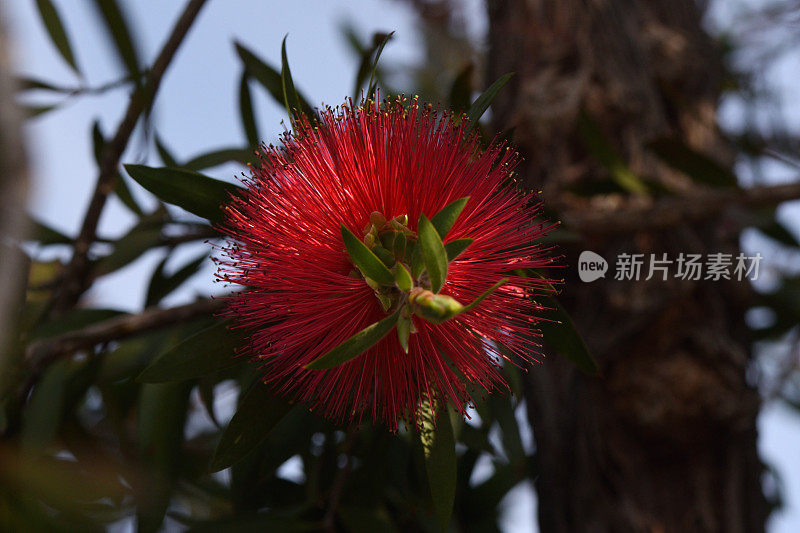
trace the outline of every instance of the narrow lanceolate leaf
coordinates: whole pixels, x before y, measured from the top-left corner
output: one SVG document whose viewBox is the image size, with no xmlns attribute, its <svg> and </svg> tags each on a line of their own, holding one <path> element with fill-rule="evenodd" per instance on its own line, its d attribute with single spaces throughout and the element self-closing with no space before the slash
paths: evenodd
<svg viewBox="0 0 800 533">
<path fill-rule="evenodd" d="M 126 182 L 118 172 L 114 184 L 114 192 L 122 203 L 135 214 L 140 217 L 144 215 L 144 212 L 138 204 L 132 194 Z M 106 142 L 99 123 L 96 119 L 93 124 L 92 131 L 93 151 L 98 168 L 102 166 L 106 146 Z"/>
<path fill-rule="evenodd" d="M 239 91 L 239 104 L 241 123 L 249 146 L 256 146 L 259 141 L 259 137 L 253 109 L 252 98 L 248 82 L 248 77 L 246 71 L 241 76 Z"/>
<path fill-rule="evenodd" d="M 76 73 L 80 73 L 76 63 L 75 58 L 60 16 L 51 0 L 36 0 L 36 4 L 43 22 L 51 40 L 58 50 L 63 59 L 69 64 Z"/>
<path fill-rule="evenodd" d="M 499 78 L 483 93 L 474 101 L 467 112 L 467 116 L 470 122 L 468 128 L 471 130 L 476 126 L 479 120 L 505 85 L 513 75 L 513 73 L 507 73 Z"/>
<path fill-rule="evenodd" d="M 42 245 L 57 244 L 70 244 L 72 239 L 58 230 L 39 221 L 29 217 L 28 225 L 31 229 L 30 238 Z"/>
<path fill-rule="evenodd" d="M 402 263 L 398 262 L 394 267 L 393 270 L 397 287 L 402 291 L 407 292 L 411 290 L 413 286 L 413 282 L 411 275 L 406 267 Z"/>
<path fill-rule="evenodd" d="M 186 383 L 144 384 L 139 395 L 138 418 L 138 441 L 141 463 L 144 467 L 141 471 L 141 479 L 137 480 L 138 490 L 135 491 L 136 503 L 136 514 L 138 531 L 147 532 L 159 531 L 171 498 L 170 486 L 180 471 L 184 423 L 186 419 L 191 384 Z"/>
<path fill-rule="evenodd" d="M 543 335 L 544 341 L 551 346 L 560 354 L 571 360 L 579 369 L 590 375 L 599 375 L 599 369 L 597 364 L 591 355 L 583 339 L 569 316 L 557 300 L 551 297 L 541 298 L 541 303 L 551 309 L 542 313 L 542 317 L 552 321 L 541 321 L 538 326 Z"/>
<path fill-rule="evenodd" d="M 313 118 L 313 113 L 311 109 L 301 101 L 299 96 L 295 88 L 290 69 L 286 49 L 286 38 L 285 36 L 282 43 L 281 54 L 282 61 L 281 70 L 281 82 L 284 104 L 289 115 L 293 120 L 299 118 L 303 113 L 311 121 Z"/>
<path fill-rule="evenodd" d="M 195 334 L 169 349 L 153 361 L 136 379 L 140 382 L 151 383 L 173 381 L 180 381 L 202 377 L 218 370 L 238 364 L 241 360 L 235 358 L 235 349 L 241 345 L 243 340 L 241 335 L 234 331 L 230 331 L 228 321 L 222 321 Z"/>
<path fill-rule="evenodd" d="M 169 255 L 161 262 L 151 278 L 148 288 L 145 306 L 147 307 L 158 304 L 162 299 L 177 289 L 198 271 L 209 254 L 204 252 L 169 276 L 164 274 L 164 267 Z"/>
<path fill-rule="evenodd" d="M 275 396 L 264 383 L 258 382 L 246 393 L 240 402 L 237 410 L 222 435 L 216 449 L 210 465 L 210 471 L 215 472 L 231 466 L 241 460 L 258 446 L 262 441 L 266 439 L 270 432 L 285 416 L 292 406 L 286 401 Z"/>
<path fill-rule="evenodd" d="M 470 105 L 470 101 L 472 90 L 471 82 L 474 69 L 474 65 L 470 62 L 457 76 L 453 82 L 449 94 L 449 104 L 456 112 L 466 112 Z"/>
<path fill-rule="evenodd" d="M 429 485 L 434 506 L 442 531 L 446 530 L 452 514 L 457 478 L 457 465 L 453 430 L 447 407 L 430 401 L 426 398 L 420 402 L 418 413 L 421 423 L 420 439 L 422 444 Z"/>
<path fill-rule="evenodd" d="M 442 239 L 446 238 L 447 235 L 457 220 L 470 197 L 465 197 L 456 200 L 447 205 L 434 215 L 430 220 Z"/>
<path fill-rule="evenodd" d="M 373 57 L 378 47 L 386 39 L 386 34 L 382 32 L 377 32 L 372 35 L 372 46 L 366 46 L 362 45 L 352 28 L 346 28 L 345 31 L 356 54 L 361 57 L 355 80 L 353 96 L 353 101 L 358 101 L 361 95 L 362 87 L 367 78 L 371 74 L 374 63 Z"/>
<path fill-rule="evenodd" d="M 162 231 L 163 213 L 155 212 L 142 218 L 131 230 L 113 243 L 114 248 L 112 253 L 98 260 L 93 269 L 94 274 L 98 276 L 106 275 L 122 268 L 134 261 L 150 250 L 163 246 Z"/>
<path fill-rule="evenodd" d="M 129 26 L 124 14 L 116 0 L 93 0 L 113 41 L 120 60 L 125 67 L 127 71 L 134 79 L 138 79 L 140 75 L 140 61 L 133 40 Z"/>
<path fill-rule="evenodd" d="M 342 224 L 341 231 L 345 246 L 352 262 L 365 276 L 381 284 L 389 286 L 394 285 L 395 281 L 394 276 L 385 264 L 359 239 L 346 227 Z"/>
<path fill-rule="evenodd" d="M 398 339 L 405 353 L 408 353 L 408 346 L 412 324 L 410 316 L 401 315 L 398 320 L 396 329 L 397 331 Z"/>
<path fill-rule="evenodd" d="M 308 370 L 320 370 L 332 368 L 343 364 L 360 355 L 376 344 L 394 328 L 398 321 L 401 311 L 399 310 L 380 321 L 371 325 L 357 333 L 325 354 L 305 366 Z"/>
<path fill-rule="evenodd" d="M 448 262 L 452 261 L 462 254 L 474 241 L 474 239 L 466 238 L 464 239 L 460 239 L 454 240 L 445 244 L 445 249 L 447 256 Z"/>
<path fill-rule="evenodd" d="M 374 63 L 371 72 L 368 86 L 367 99 L 373 98 L 377 87 L 377 80 L 375 77 L 377 70 L 380 57 L 385 46 L 395 33 L 393 31 L 386 35 L 376 49 Z"/>
<path fill-rule="evenodd" d="M 186 162 L 183 167 L 190 170 L 198 171 L 217 166 L 231 162 L 246 164 L 254 159 L 253 154 L 253 150 L 249 149 L 235 148 L 223 148 L 198 155 Z"/>
<path fill-rule="evenodd" d="M 424 266 L 428 274 L 431 284 L 431 289 L 434 293 L 438 293 L 441 289 L 446 279 L 448 262 L 446 252 L 440 236 L 433 224 L 421 213 L 418 226 L 418 245 Z"/>
<path fill-rule="evenodd" d="M 495 291 L 501 286 L 508 281 L 508 278 L 504 278 L 496 283 L 486 291 L 480 295 L 474 300 L 469 304 L 462 309 L 459 313 L 460 314 L 467 312 L 473 309 L 483 301 L 487 297 Z"/>
<path fill-rule="evenodd" d="M 154 143 L 159 157 L 165 166 L 170 167 L 179 167 L 181 166 L 173 155 L 171 151 L 163 141 L 157 133 L 154 136 Z"/>
<path fill-rule="evenodd" d="M 125 169 L 134 180 L 164 202 L 178 206 L 191 213 L 214 222 L 220 222 L 223 217 L 223 205 L 229 200 L 231 195 L 242 189 L 238 186 L 209 177 L 192 171 L 173 168 L 156 168 L 139 165 L 125 165 Z"/>
<path fill-rule="evenodd" d="M 240 42 L 235 44 L 237 53 L 244 66 L 246 74 L 251 78 L 259 82 L 275 100 L 277 102 L 285 106 L 283 87 L 283 81 L 280 72 L 260 59 L 251 51 L 245 47 Z M 294 91 L 296 95 L 301 109 L 312 119 L 314 115 L 313 110 L 306 97 L 295 87 Z"/>
</svg>

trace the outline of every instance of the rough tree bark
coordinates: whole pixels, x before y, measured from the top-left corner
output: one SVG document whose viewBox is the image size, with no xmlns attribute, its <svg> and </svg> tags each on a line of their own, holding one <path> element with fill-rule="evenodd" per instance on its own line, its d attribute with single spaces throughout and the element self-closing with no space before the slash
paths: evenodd
<svg viewBox="0 0 800 533">
<path fill-rule="evenodd" d="M 582 242 L 563 248 L 568 265 L 563 299 L 602 367 L 602 379 L 585 378 L 565 359 L 553 356 L 528 374 L 527 399 L 537 445 L 539 520 L 543 532 L 647 531 L 652 532 L 762 532 L 768 509 L 761 490 L 762 465 L 756 451 L 756 419 L 760 400 L 745 378 L 749 346 L 743 319 L 750 293 L 745 282 L 614 281 L 613 265 L 618 252 L 660 254 L 737 252 L 736 227 L 722 215 L 704 222 L 615 235 L 584 231 Z M 566 194 L 568 187 L 600 181 L 605 174 L 581 144 L 576 121 L 581 108 L 591 116 L 637 174 L 649 176 L 689 193 L 694 185 L 657 162 L 645 149 L 646 141 L 665 135 L 677 136 L 694 148 L 730 165 L 731 156 L 716 128 L 715 116 L 722 72 L 717 52 L 700 25 L 701 14 L 694 0 L 489 0 L 490 40 L 488 80 L 513 71 L 517 75 L 492 108 L 497 129 L 512 129 L 525 161 L 520 174 L 532 186 L 545 190 L 545 198 L 571 198 L 571 207 L 588 208 L 649 200 L 609 194 L 588 200 Z M 594 250 L 610 261 L 612 275 L 590 285 L 576 279 L 577 253 L 584 248 Z"/>
</svg>

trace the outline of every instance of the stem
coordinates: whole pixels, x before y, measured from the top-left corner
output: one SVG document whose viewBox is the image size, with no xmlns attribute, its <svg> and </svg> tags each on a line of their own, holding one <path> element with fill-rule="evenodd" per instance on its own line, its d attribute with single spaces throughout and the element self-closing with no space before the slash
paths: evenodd
<svg viewBox="0 0 800 533">
<path fill-rule="evenodd" d="M 698 190 L 689 196 L 664 198 L 646 206 L 636 205 L 624 205 L 615 209 L 601 210 L 578 204 L 570 200 L 566 209 L 559 209 L 566 226 L 587 233 L 629 233 L 648 229 L 663 228 L 713 218 L 726 209 L 732 207 L 752 208 L 773 206 L 782 202 L 800 198 L 800 182 L 786 184 L 720 191 Z"/>
<path fill-rule="evenodd" d="M 174 27 L 172 32 L 149 71 L 141 88 L 133 91 L 127 110 L 112 140 L 107 143 L 101 161 L 97 181 L 78 236 L 74 244 L 73 256 L 64 269 L 60 286 L 52 301 L 51 313 L 57 315 L 74 305 L 87 287 L 89 266 L 88 253 L 90 246 L 95 239 L 98 224 L 108 196 L 113 189 L 120 159 L 126 148 L 140 116 L 150 108 L 166 71 L 180 45 L 183 41 L 199 12 L 207 0 L 190 0 Z"/>
<path fill-rule="evenodd" d="M 26 350 L 26 357 L 34 371 L 46 365 L 61 356 L 71 354 L 78 350 L 90 348 L 98 344 L 134 336 L 148 331 L 167 327 L 199 316 L 211 314 L 222 309 L 225 304 L 224 299 L 204 299 L 182 306 L 167 309 L 155 307 L 149 308 L 140 313 L 120 316 L 51 338 L 41 340 L 31 343 Z"/>
</svg>

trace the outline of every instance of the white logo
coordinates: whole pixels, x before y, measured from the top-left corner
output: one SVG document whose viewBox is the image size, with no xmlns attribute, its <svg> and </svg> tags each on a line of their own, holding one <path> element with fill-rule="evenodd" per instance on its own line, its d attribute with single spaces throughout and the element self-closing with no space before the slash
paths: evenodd
<svg viewBox="0 0 800 533">
<path fill-rule="evenodd" d="M 580 279 L 584 282 L 592 282 L 600 278 L 604 278 L 608 268 L 608 264 L 606 260 L 595 252 L 589 251 L 588 250 L 582 252 L 579 257 L 578 264 L 578 271 Z"/>
</svg>

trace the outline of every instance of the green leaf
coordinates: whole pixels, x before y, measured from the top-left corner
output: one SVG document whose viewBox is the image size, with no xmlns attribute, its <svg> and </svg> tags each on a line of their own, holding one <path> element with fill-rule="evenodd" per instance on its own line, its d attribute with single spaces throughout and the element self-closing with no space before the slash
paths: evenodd
<svg viewBox="0 0 800 533">
<path fill-rule="evenodd" d="M 58 244 L 68 244 L 72 243 L 72 239 L 61 232 L 33 218 L 29 217 L 31 230 L 30 238 L 43 245 Z"/>
<path fill-rule="evenodd" d="M 469 197 L 463 197 L 452 202 L 444 207 L 431 218 L 430 221 L 436 229 L 441 239 L 445 239 L 460 215 L 469 199 Z"/>
<path fill-rule="evenodd" d="M 108 274 L 126 266 L 137 259 L 149 250 L 163 246 L 162 231 L 162 225 L 165 220 L 164 214 L 158 211 L 144 217 L 126 234 L 113 243 L 114 248 L 112 253 L 98 260 L 94 268 L 94 274 L 100 276 Z"/>
<path fill-rule="evenodd" d="M 426 270 L 431 283 L 431 289 L 434 293 L 438 293 L 441 289 L 446 279 L 448 263 L 446 253 L 440 236 L 433 224 L 426 218 L 424 214 L 421 214 L 419 219 L 418 228 L 418 247 Z"/>
<path fill-rule="evenodd" d="M 52 83 L 40 79 L 24 76 L 20 76 L 15 78 L 15 85 L 19 91 L 36 90 L 42 90 L 60 93 L 69 93 L 73 91 L 73 87 L 58 86 Z"/>
<path fill-rule="evenodd" d="M 674 138 L 661 138 L 646 144 L 647 148 L 654 152 L 663 162 L 698 182 L 720 187 L 735 187 L 738 183 L 736 175 L 726 167 L 709 157 L 693 149 L 681 140 Z"/>
<path fill-rule="evenodd" d="M 114 192 L 119 200 L 130 210 L 135 214 L 140 217 L 144 215 L 144 212 L 134 198 L 130 190 L 124 177 L 118 173 L 114 185 Z"/>
<path fill-rule="evenodd" d="M 293 81 L 286 50 L 286 42 L 288 35 L 282 40 L 281 55 L 281 82 L 283 101 L 290 118 L 294 120 L 298 119 L 301 115 L 305 115 L 309 120 L 314 120 L 314 113 L 308 103 L 301 99 L 296 89 Z"/>
<path fill-rule="evenodd" d="M 200 267 L 208 256 L 208 252 L 203 252 L 200 256 L 185 265 L 170 276 L 164 275 L 164 267 L 169 256 L 168 254 L 158 266 L 154 272 L 149 285 L 145 305 L 147 307 L 158 304 L 163 298 L 178 288 L 193 275 L 198 271 Z"/>
<path fill-rule="evenodd" d="M 137 381 L 141 382 L 150 383 L 173 381 L 180 381 L 202 377 L 216 371 L 233 366 L 241 362 L 235 355 L 236 349 L 243 344 L 243 337 L 236 332 L 229 330 L 229 321 L 222 321 L 199 332 L 187 338 L 158 357 L 138 376 Z"/>
<path fill-rule="evenodd" d="M 215 472 L 231 466 L 242 459 L 257 447 L 268 436 L 270 432 L 284 417 L 289 411 L 291 406 L 288 402 L 273 395 L 265 384 L 258 382 L 242 397 L 238 408 L 222 435 L 216 449 L 209 470 Z"/>
<path fill-rule="evenodd" d="M 246 164 L 253 160 L 253 152 L 251 149 L 229 148 L 225 148 L 208 152 L 194 157 L 183 165 L 184 168 L 197 171 L 231 162 Z"/>
<path fill-rule="evenodd" d="M 454 240 L 449 242 L 444 245 L 448 260 L 448 262 L 452 262 L 454 260 L 464 252 L 475 240 L 470 238 L 466 238 L 464 239 L 460 239 Z"/>
<path fill-rule="evenodd" d="M 407 246 L 407 238 L 405 233 L 399 232 L 401 233 L 397 233 L 393 243 L 393 252 L 395 256 L 399 260 L 405 259 L 405 255 Z"/>
<path fill-rule="evenodd" d="M 389 286 L 394 285 L 394 276 L 384 263 L 360 240 L 347 228 L 341 224 L 341 232 L 345 246 L 352 262 L 365 276 L 381 284 Z"/>
<path fill-rule="evenodd" d="M 138 425 L 138 442 L 141 460 L 145 466 L 137 476 L 135 489 L 137 503 L 136 507 L 138 532 L 154 532 L 159 530 L 173 493 L 173 485 L 182 464 L 182 443 L 191 385 L 186 383 L 169 383 L 167 384 L 147 384 L 142 386 L 137 419 Z"/>
<path fill-rule="evenodd" d="M 467 130 L 470 131 L 476 127 L 479 120 L 505 85 L 513 75 L 513 73 L 507 73 L 499 78 L 474 101 L 467 112 L 467 116 L 470 122 Z"/>
<path fill-rule="evenodd" d="M 72 68 L 76 73 L 80 74 L 75 58 L 64 27 L 58 12 L 53 4 L 50 0 L 36 0 L 36 4 L 41 18 L 50 37 L 62 57 Z"/>
<path fill-rule="evenodd" d="M 623 159 L 605 137 L 598 126 L 586 112 L 580 111 L 578 118 L 578 127 L 581 138 L 588 151 L 608 170 L 613 180 L 622 188 L 630 193 L 643 194 L 648 192 L 648 188 L 630 169 Z"/>
<path fill-rule="evenodd" d="M 407 244 L 410 246 L 410 251 L 411 261 L 410 265 L 411 269 L 411 274 L 413 279 L 418 279 L 425 267 L 420 250 L 419 243 L 415 241 L 411 241 Z"/>
<path fill-rule="evenodd" d="M 308 370 L 320 370 L 332 368 L 343 364 L 360 355 L 373 346 L 389 333 L 397 323 L 400 315 L 400 309 L 380 321 L 365 328 L 334 348 L 305 366 Z"/>
<path fill-rule="evenodd" d="M 457 478 L 457 464 L 455 450 L 455 442 L 452 425 L 446 405 L 437 406 L 435 402 L 425 399 L 420 404 L 418 412 L 421 420 L 420 440 L 422 444 L 429 485 L 434 506 L 442 531 L 446 530 L 449 524 L 453 508 Z"/>
<path fill-rule="evenodd" d="M 359 66 L 357 72 L 354 84 L 353 97 L 353 101 L 358 101 L 361 95 L 361 90 L 363 85 L 371 71 L 374 65 L 373 56 L 378 47 L 386 39 L 386 34 L 382 32 L 377 32 L 372 35 L 372 46 L 366 46 L 362 45 L 352 28 L 344 28 L 346 35 L 350 38 L 350 43 L 356 53 L 360 58 Z"/>
<path fill-rule="evenodd" d="M 393 269 L 395 280 L 397 287 L 402 291 L 407 292 L 411 290 L 413 286 L 413 281 L 410 274 L 408 270 L 402 263 L 398 262 Z"/>
<path fill-rule="evenodd" d="M 171 150 L 165 144 L 158 134 L 154 134 L 154 141 L 156 150 L 163 164 L 168 167 L 180 167 L 183 165 L 180 165 L 172 154 Z"/>
<path fill-rule="evenodd" d="M 449 94 L 449 105 L 457 112 L 466 112 L 470 105 L 470 101 L 472 90 L 471 82 L 473 77 L 474 65 L 470 62 L 465 68 L 461 70 L 453 82 Z"/>
<path fill-rule="evenodd" d="M 254 54 L 240 43 L 235 43 L 236 50 L 245 68 L 246 73 L 262 85 L 278 103 L 285 106 L 283 83 L 281 73 L 260 59 Z M 302 110 L 308 115 L 308 117 L 313 119 L 314 115 L 312 108 L 302 93 L 295 88 L 295 93 Z"/>
<path fill-rule="evenodd" d="M 408 345 L 411 331 L 412 321 L 411 316 L 406 316 L 401 313 L 401 315 L 398 319 L 397 326 L 397 331 L 398 339 L 405 353 L 408 353 Z"/>
<path fill-rule="evenodd" d="M 392 31 L 384 37 L 376 49 L 374 63 L 371 72 L 368 86 L 367 99 L 373 98 L 377 87 L 377 80 L 375 77 L 377 70 L 379 60 L 384 48 L 388 42 L 393 36 L 395 32 Z"/>
<path fill-rule="evenodd" d="M 119 173 L 116 173 L 114 185 L 114 191 L 120 201 L 130 210 L 139 217 L 143 216 L 144 212 L 135 200 L 128 187 L 126 182 Z M 95 120 L 92 127 L 92 136 L 94 157 L 98 168 L 102 165 L 102 161 L 106 145 L 106 141 L 102 132 L 99 122 Z"/>
<path fill-rule="evenodd" d="M 58 105 L 34 105 L 20 104 L 19 107 L 22 111 L 26 118 L 34 118 L 45 114 L 58 108 Z"/>
<path fill-rule="evenodd" d="M 75 330 L 84 328 L 92 324 L 119 316 L 125 313 L 121 311 L 112 309 L 88 308 L 79 308 L 68 311 L 57 318 L 48 320 L 38 325 L 31 334 L 31 337 L 38 339 L 52 337 L 66 333 Z"/>
<path fill-rule="evenodd" d="M 29 404 L 24 413 L 21 440 L 21 447 L 28 452 L 37 452 L 50 443 L 56 436 L 64 413 L 65 393 L 67 385 L 79 365 L 72 361 L 62 359 L 48 367 L 39 383 L 33 391 Z"/>
<path fill-rule="evenodd" d="M 124 14 L 116 0 L 94 0 L 95 5 L 105 23 L 105 26 L 114 43 L 119 59 L 133 79 L 137 81 L 140 76 L 140 67 L 141 63 L 134 45 L 129 25 Z"/>
<path fill-rule="evenodd" d="M 224 219 L 223 205 L 229 201 L 231 195 L 236 193 L 242 189 L 236 185 L 212 178 L 193 171 L 173 168 L 156 168 L 139 165 L 125 165 L 125 169 L 136 182 L 163 201 L 180 207 L 191 213 L 216 223 L 220 222 Z"/>
<path fill-rule="evenodd" d="M 249 79 L 247 72 L 243 72 L 240 80 L 239 93 L 239 106 L 241 123 L 247 141 L 249 146 L 257 146 L 259 143 L 259 136 L 254 114 L 251 94 L 248 81 Z"/>
<path fill-rule="evenodd" d="M 538 322 L 538 326 L 542 333 L 545 341 L 559 353 L 572 361 L 580 369 L 591 376 L 599 375 L 599 369 L 595 361 L 592 357 L 583 339 L 569 316 L 560 304 L 557 299 L 550 297 L 542 297 L 541 301 L 543 305 L 552 308 L 541 315 L 545 318 L 555 322 L 545 321 Z"/>
</svg>

